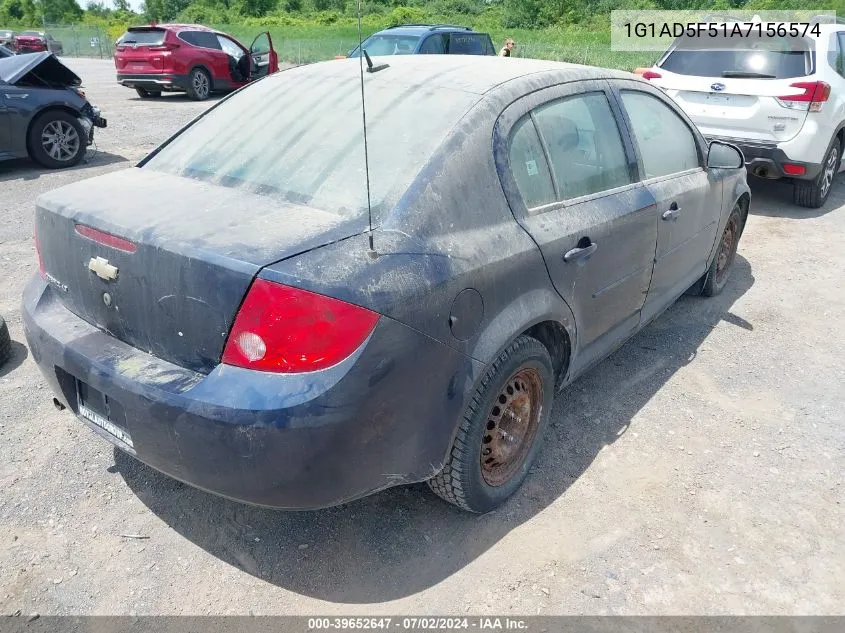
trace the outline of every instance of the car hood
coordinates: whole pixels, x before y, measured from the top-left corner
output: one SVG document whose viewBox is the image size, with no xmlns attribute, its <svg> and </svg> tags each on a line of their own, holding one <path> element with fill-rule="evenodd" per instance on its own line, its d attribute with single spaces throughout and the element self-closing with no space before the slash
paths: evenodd
<svg viewBox="0 0 845 633">
<path fill-rule="evenodd" d="M 81 79 L 66 66 L 59 61 L 53 53 L 45 51 L 36 53 L 23 54 L 5 58 L 0 58 L 0 82 L 10 85 L 15 84 L 28 77 L 39 80 L 50 86 L 81 86 Z"/>
</svg>

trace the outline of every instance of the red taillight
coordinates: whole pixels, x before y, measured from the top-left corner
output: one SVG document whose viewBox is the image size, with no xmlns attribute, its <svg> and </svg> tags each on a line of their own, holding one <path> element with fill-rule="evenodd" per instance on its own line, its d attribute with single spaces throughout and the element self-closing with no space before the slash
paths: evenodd
<svg viewBox="0 0 845 633">
<path fill-rule="evenodd" d="M 169 43 L 165 43 L 160 45 L 149 46 L 148 50 L 153 51 L 169 51 L 174 50 L 179 48 L 178 44 Z"/>
<path fill-rule="evenodd" d="M 100 244 L 129 253 L 135 253 L 138 247 L 133 243 L 127 240 L 85 225 L 75 224 L 75 231 L 79 234 Z"/>
<path fill-rule="evenodd" d="M 371 334 L 379 318 L 377 313 L 330 297 L 260 279 L 256 279 L 252 285 L 237 315 L 227 340 L 222 359 L 223 363 L 255 370 L 280 373 L 294 373 L 316 371 L 330 367 L 349 357 Z"/>
<path fill-rule="evenodd" d="M 830 98 L 831 86 L 825 82 L 819 81 L 814 82 L 798 82 L 790 84 L 791 88 L 803 90 L 804 91 L 796 94 L 781 96 L 776 98 L 786 107 L 808 109 L 813 112 L 817 112 L 821 110 L 824 103 Z"/>
<path fill-rule="evenodd" d="M 40 243 L 38 235 L 37 225 L 34 231 L 34 239 L 37 257 L 39 268 L 39 273 L 42 278 L 46 278 L 46 270 L 43 261 L 41 253 Z"/>
<path fill-rule="evenodd" d="M 785 163 L 781 166 L 785 174 L 798 176 L 806 174 L 806 167 L 803 165 L 789 163 Z"/>
<path fill-rule="evenodd" d="M 649 80 L 662 78 L 661 74 L 654 71 L 648 70 L 644 72 L 643 72 L 641 76 L 645 79 Z"/>
</svg>

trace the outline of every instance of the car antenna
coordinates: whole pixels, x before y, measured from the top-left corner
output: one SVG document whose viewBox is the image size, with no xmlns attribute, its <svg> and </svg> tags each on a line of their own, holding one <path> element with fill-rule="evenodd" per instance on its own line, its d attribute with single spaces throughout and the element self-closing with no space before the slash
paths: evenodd
<svg viewBox="0 0 845 633">
<path fill-rule="evenodd" d="M 365 96 L 364 73 L 363 63 L 365 57 L 367 62 L 367 72 L 374 73 L 389 66 L 386 64 L 376 67 L 369 56 L 363 48 L 361 0 L 357 0 L 357 14 L 359 45 L 359 62 L 361 86 L 362 113 L 363 123 L 364 151 L 366 183 L 369 233 L 368 232 L 369 246 L 368 255 L 373 259 L 378 258 L 378 253 L 375 249 L 372 216 L 371 191 L 369 169 L 368 146 Z"/>
</svg>

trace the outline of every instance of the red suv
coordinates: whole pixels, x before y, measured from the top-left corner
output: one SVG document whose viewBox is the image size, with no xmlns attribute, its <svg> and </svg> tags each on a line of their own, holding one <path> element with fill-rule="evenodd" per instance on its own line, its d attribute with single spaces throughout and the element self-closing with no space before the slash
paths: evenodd
<svg viewBox="0 0 845 633">
<path fill-rule="evenodd" d="M 165 24 L 130 28 L 116 43 L 114 59 L 118 83 L 136 90 L 141 98 L 159 97 L 162 91 L 186 92 L 194 100 L 204 100 L 214 91 L 236 89 L 251 81 L 278 70 L 278 57 L 273 48 L 269 32 L 260 34 L 249 49 L 230 35 L 199 25 Z"/>
</svg>

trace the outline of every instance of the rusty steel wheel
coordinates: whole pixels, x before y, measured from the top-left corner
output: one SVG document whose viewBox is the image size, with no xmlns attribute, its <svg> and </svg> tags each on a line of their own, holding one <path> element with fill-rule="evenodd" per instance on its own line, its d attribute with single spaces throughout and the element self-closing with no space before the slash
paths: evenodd
<svg viewBox="0 0 845 633">
<path fill-rule="evenodd" d="M 702 293 L 706 296 L 714 296 L 722 291 L 728 281 L 735 258 L 739 241 L 743 228 L 741 212 L 739 207 L 734 207 L 728 219 L 717 252 L 706 275 Z"/>
<path fill-rule="evenodd" d="M 543 386 L 538 370 L 525 368 L 515 373 L 505 382 L 487 416 L 486 432 L 482 439 L 480 459 L 483 478 L 488 485 L 498 487 L 509 481 L 519 469 L 526 457 L 536 435 L 543 408 Z"/>
<path fill-rule="evenodd" d="M 729 219 L 723 234 L 717 257 L 716 276 L 716 280 L 717 284 L 721 284 L 724 280 L 725 276 L 729 269 L 736 252 L 735 242 L 738 237 L 739 231 L 739 218 L 733 214 Z"/>
<path fill-rule="evenodd" d="M 483 513 L 494 509 L 516 492 L 526 477 L 542 443 L 543 430 L 548 421 L 556 377 L 548 349 L 538 339 L 522 334 L 506 348 L 488 368 L 471 397 L 458 423 L 457 429 L 443 468 L 428 481 L 429 487 L 443 499 L 471 512 Z"/>
</svg>

